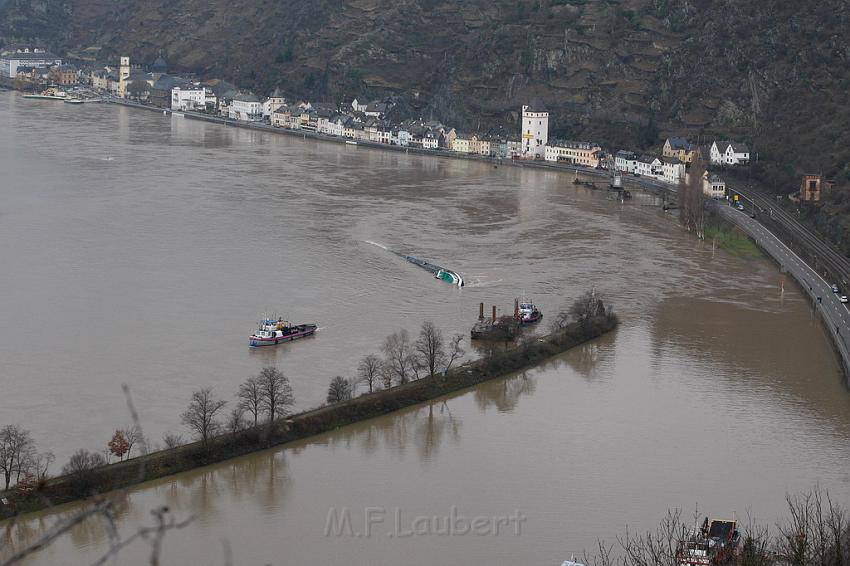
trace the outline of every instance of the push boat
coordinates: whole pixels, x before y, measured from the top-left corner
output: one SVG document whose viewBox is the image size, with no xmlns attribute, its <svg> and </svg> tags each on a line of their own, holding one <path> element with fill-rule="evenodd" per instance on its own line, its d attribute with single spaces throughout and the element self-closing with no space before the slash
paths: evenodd
<svg viewBox="0 0 850 566">
<path fill-rule="evenodd" d="M 679 544 L 676 554 L 676 566 L 708 566 L 728 564 L 740 558 L 742 553 L 742 543 L 736 520 L 714 520 L 710 522 L 706 516 L 701 528 L 692 532 Z"/>
<path fill-rule="evenodd" d="M 515 314 L 521 325 L 529 325 L 539 322 L 543 317 L 542 312 L 529 300 L 524 298 L 515 300 Z"/>
<path fill-rule="evenodd" d="M 281 318 L 276 319 L 264 319 L 260 322 L 257 330 L 249 338 L 249 346 L 254 347 L 276 345 L 283 342 L 289 342 L 301 338 L 313 335 L 317 329 L 317 324 L 305 324 L 293 325 Z"/>
</svg>

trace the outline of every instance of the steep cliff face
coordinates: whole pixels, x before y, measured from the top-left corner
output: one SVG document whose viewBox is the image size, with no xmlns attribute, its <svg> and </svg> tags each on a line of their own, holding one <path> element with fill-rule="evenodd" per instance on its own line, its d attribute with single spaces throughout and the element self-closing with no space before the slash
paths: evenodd
<svg viewBox="0 0 850 566">
<path fill-rule="evenodd" d="M 152 61 L 161 50 L 175 68 L 223 77 L 262 92 L 279 85 L 290 93 L 329 98 L 361 94 L 402 94 L 409 108 L 471 129 L 513 123 L 520 103 L 538 95 L 551 107 L 554 134 L 595 138 L 613 147 L 649 144 L 665 133 L 732 137 L 749 141 L 768 165 L 758 170 L 764 178 L 788 185 L 799 170 L 821 170 L 845 180 L 844 170 L 850 167 L 850 106 L 844 102 L 850 81 L 850 23 L 845 0 L 804 0 L 794 3 L 777 0 L 314 0 L 184 0 L 177 3 L 147 0 L 0 0 L 0 37 L 7 41 L 40 37 L 56 49 L 103 60 L 127 53 L 137 62 Z"/>
</svg>

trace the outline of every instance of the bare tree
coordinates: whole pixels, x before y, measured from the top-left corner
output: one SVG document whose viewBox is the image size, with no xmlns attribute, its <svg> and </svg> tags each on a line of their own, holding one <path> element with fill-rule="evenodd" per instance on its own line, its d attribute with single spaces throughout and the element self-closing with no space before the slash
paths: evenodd
<svg viewBox="0 0 850 566">
<path fill-rule="evenodd" d="M 570 324 L 572 315 L 571 315 L 569 310 L 562 310 L 550 319 L 550 323 L 549 325 L 551 333 L 557 333 L 566 329 Z"/>
<path fill-rule="evenodd" d="M 167 433 L 163 435 L 163 442 L 167 450 L 168 449 L 172 449 L 177 447 L 183 444 L 183 438 L 178 434 L 171 433 Z"/>
<path fill-rule="evenodd" d="M 411 345 L 407 330 L 403 329 L 387 337 L 382 348 L 385 358 L 386 368 L 399 384 L 407 383 L 414 374 L 416 369 L 414 364 L 415 358 L 414 351 Z"/>
<path fill-rule="evenodd" d="M 224 400 L 216 400 L 212 394 L 212 388 L 204 388 L 194 392 L 187 410 L 182 415 L 182 422 L 192 430 L 202 441 L 207 446 L 209 438 L 215 435 L 220 429 L 220 425 L 216 419 L 216 415 L 221 411 L 226 404 Z"/>
<path fill-rule="evenodd" d="M 254 376 L 249 378 L 240 385 L 237 395 L 239 400 L 239 405 L 253 417 L 254 427 L 258 426 L 259 417 L 263 410 L 263 395 L 258 376 Z"/>
<path fill-rule="evenodd" d="M 47 479 L 50 465 L 55 461 L 55 456 L 51 450 L 46 452 L 34 454 L 26 463 L 25 468 L 25 474 L 31 477 L 37 482 L 41 482 Z"/>
<path fill-rule="evenodd" d="M 335 376 L 331 381 L 329 386 L 326 400 L 328 404 L 338 403 L 344 401 L 350 400 L 352 396 L 351 384 L 348 380 L 341 376 Z"/>
<path fill-rule="evenodd" d="M 436 375 L 443 364 L 446 356 L 444 340 L 442 335 L 442 331 L 429 321 L 424 321 L 421 327 L 419 336 L 414 344 L 414 348 L 421 364 L 427 371 L 432 380 L 436 380 Z"/>
<path fill-rule="evenodd" d="M 236 404 L 233 408 L 228 418 L 227 425 L 229 432 L 236 433 L 241 431 L 245 428 L 244 409 L 241 404 Z"/>
<path fill-rule="evenodd" d="M 382 363 L 379 357 L 374 354 L 369 354 L 363 358 L 358 366 L 358 376 L 360 381 L 368 385 L 369 393 L 373 393 L 373 388 L 380 376 Z"/>
<path fill-rule="evenodd" d="M 700 239 L 704 238 L 705 217 L 704 212 L 706 199 L 702 187 L 704 174 L 706 170 L 705 162 L 698 156 L 692 163 L 686 181 L 679 184 L 679 214 L 680 224 L 687 230 L 696 234 Z"/>
<path fill-rule="evenodd" d="M 0 470 L 3 474 L 5 482 L 5 489 L 9 488 L 13 475 L 18 480 L 24 472 L 26 462 L 35 455 L 35 446 L 29 431 L 17 425 L 8 425 L 0 429 Z"/>
<path fill-rule="evenodd" d="M 596 290 L 592 290 L 585 293 L 575 300 L 569 310 L 569 314 L 585 329 L 588 323 L 593 319 L 607 314 L 603 301 L 595 291 Z"/>
<path fill-rule="evenodd" d="M 133 448 L 137 444 L 144 444 L 144 440 L 141 428 L 137 425 L 130 425 L 121 430 L 128 444 L 127 457 L 129 459 L 131 455 Z M 144 446 L 143 447 L 143 453 L 144 451 Z"/>
<path fill-rule="evenodd" d="M 262 408 L 269 418 L 269 423 L 273 423 L 275 419 L 286 415 L 289 409 L 294 403 L 294 397 L 289 379 L 280 371 L 273 367 L 269 366 L 262 369 L 257 377 L 260 387 L 261 394 Z"/>
<path fill-rule="evenodd" d="M 74 489 L 78 494 L 87 495 L 94 486 L 94 470 L 107 464 L 105 457 L 101 454 L 96 452 L 90 452 L 84 449 L 81 449 L 72 455 L 69 461 L 62 469 L 63 474 L 69 476 L 69 479 Z"/>
<path fill-rule="evenodd" d="M 445 366 L 443 371 L 447 374 L 451 369 L 454 363 L 465 355 L 465 351 L 462 346 L 462 343 L 465 338 L 463 334 L 458 333 L 453 336 L 449 343 L 448 351 L 445 357 Z"/>
<path fill-rule="evenodd" d="M 384 361 L 382 361 L 380 369 L 380 378 L 384 389 L 388 389 L 392 387 L 392 385 L 394 374 L 393 370 L 390 364 Z"/>
</svg>

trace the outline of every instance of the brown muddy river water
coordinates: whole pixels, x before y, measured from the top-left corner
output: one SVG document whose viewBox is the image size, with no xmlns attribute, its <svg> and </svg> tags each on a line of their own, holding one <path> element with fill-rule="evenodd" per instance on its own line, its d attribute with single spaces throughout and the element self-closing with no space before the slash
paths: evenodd
<svg viewBox="0 0 850 566">
<path fill-rule="evenodd" d="M 168 564 L 224 564 L 228 547 L 235 564 L 555 564 L 631 528 L 652 528 L 670 507 L 773 523 L 784 513 L 784 496 L 819 485 L 850 504 L 850 399 L 830 345 L 804 297 L 766 260 L 733 258 L 681 232 L 674 219 L 636 201 L 623 205 L 572 184 L 568 175 L 369 150 L 229 128 L 108 105 L 63 105 L 2 93 L 0 108 L 0 424 L 17 423 L 31 430 L 39 447 L 55 451 L 59 468 L 77 448 L 104 449 L 114 429 L 130 423 L 120 384 L 129 384 L 146 432 L 156 445 L 167 431 L 188 435 L 179 420 L 192 390 L 208 385 L 230 402 L 240 381 L 273 363 L 291 378 L 299 409 L 318 405 L 333 375 L 352 375 L 358 360 L 399 327 L 414 333 L 423 320 L 433 320 L 448 333 L 469 331 L 481 301 L 507 309 L 522 291 L 534 299 L 548 317 L 592 286 L 614 305 L 623 322 L 616 332 L 524 373 L 494 381 L 450 397 L 295 444 L 136 487 L 121 502 L 119 528 L 128 533 L 162 503 L 194 522 L 166 539 L 162 560 Z M 104 527 L 94 522 L 76 528 L 27 564 L 87 564 L 108 545 Z M 249 350 L 246 338 L 263 312 L 320 324 L 317 337 L 274 348 Z M 465 274 L 467 288 L 453 288 L 370 242 L 430 259 Z M 45 512 L 0 533 L 0 559 L 43 531 L 58 515 Z M 130 545 L 116 564 L 145 564 L 147 546 Z M 351 519 L 336 535 L 328 516 Z M 466 532 L 464 520 L 476 520 L 477 531 Z"/>
</svg>

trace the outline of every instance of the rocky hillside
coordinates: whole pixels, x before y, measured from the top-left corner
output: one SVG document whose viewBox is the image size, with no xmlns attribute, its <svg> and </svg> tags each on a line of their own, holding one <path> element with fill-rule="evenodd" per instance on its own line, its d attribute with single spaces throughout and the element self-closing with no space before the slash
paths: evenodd
<svg viewBox="0 0 850 566">
<path fill-rule="evenodd" d="M 520 103 L 539 95 L 552 110 L 554 134 L 566 137 L 592 137 L 611 147 L 650 146 L 670 132 L 709 140 L 722 135 L 749 142 L 762 160 L 753 172 L 786 193 L 794 188 L 798 172 L 822 170 L 845 184 L 850 167 L 850 106 L 846 101 L 850 77 L 850 16 L 845 0 L 467 0 L 190 0 L 175 3 L 146 0 L 0 0 L 0 42 L 39 38 L 54 49 L 83 58 L 111 60 L 128 53 L 137 62 L 151 62 L 161 50 L 174 68 L 225 78 L 263 93 L 278 85 L 291 93 L 331 99 L 349 95 L 401 94 L 410 110 L 472 129 L 514 124 Z"/>
</svg>

